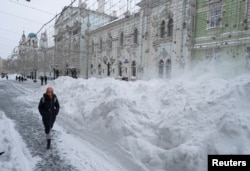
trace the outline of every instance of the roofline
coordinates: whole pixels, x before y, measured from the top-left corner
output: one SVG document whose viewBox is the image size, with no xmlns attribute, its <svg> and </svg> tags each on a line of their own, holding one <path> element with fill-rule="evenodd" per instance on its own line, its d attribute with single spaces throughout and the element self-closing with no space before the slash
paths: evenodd
<svg viewBox="0 0 250 171">
<path fill-rule="evenodd" d="M 90 31 L 90 35 L 91 34 L 101 31 L 99 30 L 103 30 L 103 29 L 117 24 L 118 22 L 118 24 L 122 22 L 131 20 L 132 19 L 131 15 L 130 17 L 126 18 L 127 17 L 115 20 L 112 22 L 112 21 L 109 23 L 105 25 L 94 30 Z M 139 17 L 140 16 L 140 12 L 138 12 L 132 15 L 135 17 Z"/>
<path fill-rule="evenodd" d="M 117 17 L 112 16 L 105 13 L 102 13 L 95 10 L 92 10 L 84 8 L 84 11 L 87 11 L 87 13 L 94 13 L 106 16 L 107 17 L 109 17 L 113 19 L 116 19 Z M 64 7 L 59 16 L 55 23 L 56 26 L 61 16 L 64 12 L 64 11 L 69 9 L 72 8 L 78 9 L 81 7 L 67 7 L 69 8 Z"/>
</svg>

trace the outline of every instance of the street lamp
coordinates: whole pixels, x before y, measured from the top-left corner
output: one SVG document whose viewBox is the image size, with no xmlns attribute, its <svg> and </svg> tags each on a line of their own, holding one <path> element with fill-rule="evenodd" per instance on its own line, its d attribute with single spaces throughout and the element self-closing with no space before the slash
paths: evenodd
<svg viewBox="0 0 250 171">
<path fill-rule="evenodd" d="M 110 76 L 110 65 L 113 65 L 115 61 L 116 60 L 112 57 L 104 56 L 103 59 L 104 64 L 108 65 L 107 66 L 107 76 Z"/>
</svg>

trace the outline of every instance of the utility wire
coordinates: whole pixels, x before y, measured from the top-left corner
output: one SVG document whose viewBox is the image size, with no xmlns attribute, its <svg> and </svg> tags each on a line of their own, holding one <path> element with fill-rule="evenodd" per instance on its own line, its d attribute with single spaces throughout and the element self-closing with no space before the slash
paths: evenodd
<svg viewBox="0 0 250 171">
<path fill-rule="evenodd" d="M 73 0 L 70 4 L 63 9 L 62 12 L 56 15 L 50 20 L 46 23 L 38 30 L 36 34 L 38 34 L 45 26 L 51 22 L 56 18 L 59 16 L 67 9 L 71 6 L 72 6 L 72 4 L 77 0 Z"/>
<path fill-rule="evenodd" d="M 7 13 L 9 12 L 1 11 L 0 9 L 0 13 L 2 13 L 6 15 L 13 16 L 11 17 L 21 18 L 21 19 L 34 23 L 41 24 L 43 24 L 37 21 L 31 20 L 27 18 L 18 16 L 13 14 Z"/>
<path fill-rule="evenodd" d="M 51 15 L 55 15 L 53 13 L 40 9 L 36 8 L 26 5 L 20 3 L 12 0 L 8 0 L 11 2 L 25 7 L 38 11 Z"/>
</svg>

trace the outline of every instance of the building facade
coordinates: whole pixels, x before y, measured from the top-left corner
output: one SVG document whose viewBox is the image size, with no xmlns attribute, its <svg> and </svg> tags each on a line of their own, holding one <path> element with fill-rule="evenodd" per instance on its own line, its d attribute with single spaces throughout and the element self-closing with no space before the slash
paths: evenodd
<svg viewBox="0 0 250 171">
<path fill-rule="evenodd" d="M 203 60 L 212 63 L 213 66 L 221 67 L 226 62 L 235 64 L 228 66 L 232 72 L 227 74 L 240 73 L 249 68 L 250 60 L 250 31 L 249 27 L 250 19 L 250 0 L 239 1 L 219 0 L 197 0 L 197 12 L 196 16 L 194 41 L 193 56 L 195 62 Z"/>
<path fill-rule="evenodd" d="M 18 65 L 19 73 L 23 75 L 24 76 L 33 78 L 35 77 L 36 79 L 37 63 L 37 56 L 38 40 L 36 34 L 32 33 L 29 33 L 27 37 L 26 36 L 24 32 L 19 43 L 18 50 Z"/>
<path fill-rule="evenodd" d="M 74 77 L 78 77 L 80 76 L 86 78 L 88 77 L 87 73 L 88 53 L 88 33 L 90 29 L 94 29 L 108 22 L 112 21 L 115 18 L 105 14 L 101 12 L 89 10 L 88 11 L 86 3 L 79 1 L 78 7 L 72 7 L 64 8 L 60 16 L 56 21 L 55 26 L 55 57 L 54 61 L 53 66 L 60 75 L 68 75 Z M 100 3 L 105 1 L 101 0 Z M 96 22 L 100 20 L 102 22 Z"/>
<path fill-rule="evenodd" d="M 195 1 L 189 1 L 155 0 L 157 1 L 148 0 L 144 0 L 137 4 L 140 8 L 139 12 L 135 14 L 130 14 L 129 10 L 124 14 L 124 18 L 117 20 L 90 32 L 89 43 L 89 63 L 88 67 L 89 75 L 93 77 L 113 77 L 118 79 L 131 80 L 157 78 L 168 78 L 172 75 L 178 74 L 188 63 L 191 52 L 192 44 L 192 40 L 190 36 L 193 35 L 193 22 L 192 17 L 195 13 Z"/>
<path fill-rule="evenodd" d="M 138 12 L 134 13 L 126 11 L 122 17 L 112 16 L 105 14 L 105 0 L 98 0 L 98 9 L 95 11 L 87 9 L 86 3 L 79 2 L 77 7 L 65 7 L 59 17 L 56 19 L 54 40 L 56 44 L 52 47 L 48 47 L 46 32 L 42 33 L 40 39 L 39 48 L 37 48 L 37 37 L 32 33 L 27 36 L 23 35 L 19 44 L 18 65 L 19 70 L 26 75 L 33 76 L 35 73 L 39 75 L 52 75 L 55 77 L 62 75 L 85 78 L 94 77 L 102 78 L 107 77 L 112 77 L 117 79 L 130 80 L 157 78 L 170 78 L 175 75 L 182 74 L 185 70 L 196 65 L 201 61 L 213 62 L 212 65 L 217 65 L 221 67 L 222 62 L 230 62 L 234 64 L 230 69 L 235 73 L 239 73 L 250 68 L 250 33 L 249 29 L 250 17 L 250 0 L 239 1 L 219 0 L 142 0 L 136 5 L 140 8 Z"/>
</svg>

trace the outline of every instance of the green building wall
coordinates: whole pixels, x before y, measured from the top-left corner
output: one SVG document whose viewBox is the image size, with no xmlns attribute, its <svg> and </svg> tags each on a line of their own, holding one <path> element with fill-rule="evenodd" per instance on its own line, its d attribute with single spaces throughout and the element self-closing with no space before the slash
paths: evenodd
<svg viewBox="0 0 250 171">
<path fill-rule="evenodd" d="M 205 0 L 196 0 L 196 12 L 195 21 L 194 40 L 192 56 L 192 64 L 195 65 L 206 59 L 206 51 L 213 49 L 218 49 L 218 55 L 215 60 L 217 64 L 222 64 L 228 63 L 233 65 L 229 67 L 234 74 L 238 74 L 245 71 L 246 55 L 246 51 L 247 47 L 250 47 L 250 27 L 249 29 L 246 17 L 247 13 L 247 0 L 226 0 L 218 1 L 222 3 L 221 8 L 221 26 L 218 28 L 207 28 L 208 21 L 209 9 L 213 9 L 215 7 L 215 3 L 211 4 L 207 4 Z"/>
</svg>

